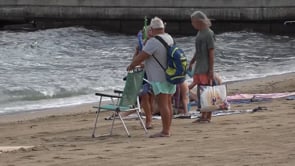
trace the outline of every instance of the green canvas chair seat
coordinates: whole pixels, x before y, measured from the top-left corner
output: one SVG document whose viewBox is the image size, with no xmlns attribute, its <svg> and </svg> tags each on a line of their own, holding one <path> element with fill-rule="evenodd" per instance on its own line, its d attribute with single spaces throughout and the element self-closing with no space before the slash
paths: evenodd
<svg viewBox="0 0 295 166">
<path fill-rule="evenodd" d="M 115 111 L 119 109 L 121 112 L 124 111 L 129 111 L 130 109 L 130 107 L 121 106 L 115 105 L 109 104 L 111 105 L 104 105 L 100 106 L 100 109 L 103 109 L 101 111 L 107 110 L 108 111 Z"/>
<path fill-rule="evenodd" d="M 123 92 L 119 91 L 121 95 L 112 95 L 100 93 L 98 93 L 94 94 L 100 97 L 99 104 L 100 105 L 93 107 L 97 109 L 96 116 L 92 137 L 95 137 L 95 132 L 97 125 L 98 121 L 99 113 L 103 111 L 112 111 L 114 115 L 118 115 L 121 121 L 128 136 L 130 136 L 129 132 L 122 117 L 121 118 L 120 112 L 124 112 L 128 111 L 135 110 L 140 121 L 144 129 L 146 134 L 147 134 L 147 130 L 143 121 L 139 113 L 141 111 L 140 108 L 139 98 L 138 95 L 142 86 L 143 79 L 144 73 L 142 70 L 136 70 L 128 73 Z M 102 98 L 105 98 L 111 98 L 112 104 L 108 104 L 102 105 Z M 112 131 L 114 126 L 114 123 L 116 118 L 113 118 L 112 127 L 111 125 L 110 135 L 112 135 Z M 118 99 L 116 103 L 114 99 Z"/>
</svg>

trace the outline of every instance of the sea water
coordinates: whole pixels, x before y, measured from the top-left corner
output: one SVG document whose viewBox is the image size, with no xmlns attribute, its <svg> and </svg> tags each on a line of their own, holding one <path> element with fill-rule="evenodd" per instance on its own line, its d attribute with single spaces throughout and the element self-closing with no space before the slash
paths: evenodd
<svg viewBox="0 0 295 166">
<path fill-rule="evenodd" d="M 128 36 L 120 34 L 110 34 L 99 31 L 95 31 L 77 27 L 71 27 L 69 28 L 51 29 L 32 32 L 22 32 L 0 31 L 0 114 L 49 108 L 96 102 L 99 99 L 93 94 L 96 92 L 109 92 L 115 89 L 122 89 L 124 84 L 123 78 L 126 74 L 126 69 L 132 58 L 137 42 L 136 36 Z M 295 57 L 294 53 L 295 43 L 295 37 L 286 36 L 268 35 L 250 32 L 229 32 L 216 35 L 216 47 L 215 70 L 221 77 L 225 81 L 231 81 L 262 77 L 266 76 L 292 72 L 295 72 Z M 183 49 L 190 60 L 194 53 L 194 36 L 187 37 L 175 37 L 177 45 Z"/>
</svg>

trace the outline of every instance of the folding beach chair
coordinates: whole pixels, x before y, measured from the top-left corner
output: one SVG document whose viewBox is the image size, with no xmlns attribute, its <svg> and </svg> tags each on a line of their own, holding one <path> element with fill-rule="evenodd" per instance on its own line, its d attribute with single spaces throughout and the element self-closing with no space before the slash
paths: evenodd
<svg viewBox="0 0 295 166">
<path fill-rule="evenodd" d="M 99 114 L 100 112 L 105 111 L 112 111 L 115 115 L 112 121 L 112 127 L 111 125 L 110 135 L 112 135 L 112 131 L 114 126 L 115 118 L 117 116 L 119 117 L 128 136 L 129 137 L 131 136 L 130 135 L 125 123 L 121 115 L 120 116 L 120 112 L 123 112 L 135 110 L 136 113 L 145 131 L 145 134 L 147 134 L 147 130 L 139 112 L 141 111 L 140 107 L 139 98 L 138 96 L 141 88 L 143 80 L 144 72 L 142 69 L 136 69 L 128 73 L 126 80 L 124 89 L 122 93 L 122 95 L 111 95 L 99 93 L 94 94 L 100 97 L 99 104 L 100 105 L 93 108 L 97 108 L 96 117 L 94 125 L 94 127 L 92 135 L 93 139 L 95 136 L 95 132 L 97 125 Z M 104 97 L 112 98 L 113 104 L 101 105 L 102 99 Z M 117 99 L 117 102 L 114 102 L 114 99 Z"/>
</svg>

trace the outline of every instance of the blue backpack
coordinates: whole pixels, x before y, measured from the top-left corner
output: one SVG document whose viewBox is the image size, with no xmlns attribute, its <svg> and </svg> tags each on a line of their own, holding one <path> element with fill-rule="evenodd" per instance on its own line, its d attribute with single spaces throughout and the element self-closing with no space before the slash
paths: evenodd
<svg viewBox="0 0 295 166">
<path fill-rule="evenodd" d="M 152 55 L 157 62 L 158 62 L 161 67 L 165 72 L 167 81 L 173 84 L 179 84 L 184 82 L 185 81 L 187 65 L 187 59 L 183 51 L 175 45 L 175 41 L 174 44 L 170 46 L 159 36 L 155 36 L 155 38 L 161 42 L 165 47 L 167 50 L 167 68 L 164 68 L 163 66 L 154 55 Z"/>
</svg>

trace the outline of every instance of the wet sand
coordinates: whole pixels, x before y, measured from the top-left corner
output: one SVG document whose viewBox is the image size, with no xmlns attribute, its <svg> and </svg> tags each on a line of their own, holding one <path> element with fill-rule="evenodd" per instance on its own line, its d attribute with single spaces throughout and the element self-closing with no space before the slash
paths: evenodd
<svg viewBox="0 0 295 166">
<path fill-rule="evenodd" d="M 264 102 L 231 105 L 231 109 L 240 110 L 252 109 L 259 106 L 267 107 L 269 109 L 258 112 L 216 117 L 208 124 L 192 124 L 193 119 L 173 119 L 171 138 L 146 138 L 138 120 L 130 120 L 126 122 L 132 137 L 127 137 L 120 122 L 116 121 L 113 137 L 99 135 L 109 132 L 111 122 L 102 119 L 110 114 L 104 112 L 100 119 L 96 138 L 91 138 L 92 129 L 95 116 L 95 112 L 92 108 L 92 104 L 54 109 L 32 113 L 24 113 L 0 117 L 0 146 L 35 146 L 31 148 L 0 154 L 0 166 L 23 166 L 58 165 L 62 166 L 69 165 L 73 166 L 119 165 L 200 165 L 270 165 L 295 165 L 295 100 L 287 100 L 283 98 Z M 295 73 L 282 75 L 231 83 L 227 85 L 229 94 L 242 93 L 260 93 L 295 92 Z M 150 135 L 161 130 L 161 120 L 154 120 L 154 129 L 148 131 Z"/>
</svg>

